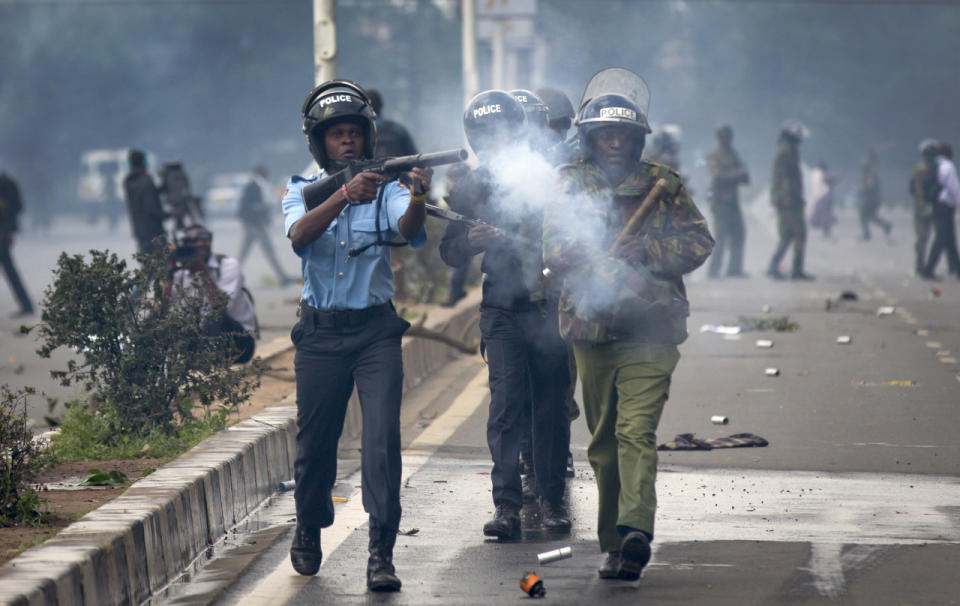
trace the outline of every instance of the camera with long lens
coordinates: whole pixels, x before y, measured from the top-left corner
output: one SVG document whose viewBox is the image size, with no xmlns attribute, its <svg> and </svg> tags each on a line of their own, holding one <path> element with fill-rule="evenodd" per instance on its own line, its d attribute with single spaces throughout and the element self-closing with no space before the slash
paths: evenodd
<svg viewBox="0 0 960 606">
<path fill-rule="evenodd" d="M 182 240 L 177 243 L 173 253 L 174 262 L 179 266 L 184 266 L 189 265 L 197 260 L 200 254 L 200 250 L 195 241 L 188 242 Z"/>
</svg>

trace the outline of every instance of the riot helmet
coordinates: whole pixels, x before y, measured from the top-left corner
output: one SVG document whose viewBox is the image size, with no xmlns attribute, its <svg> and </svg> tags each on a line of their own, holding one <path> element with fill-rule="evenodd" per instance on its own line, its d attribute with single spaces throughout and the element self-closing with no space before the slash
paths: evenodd
<svg viewBox="0 0 960 606">
<path fill-rule="evenodd" d="M 784 123 L 780 136 L 789 138 L 798 143 L 809 137 L 810 133 L 809 129 L 804 124 L 797 120 L 789 120 Z"/>
<path fill-rule="evenodd" d="M 330 163 L 327 157 L 324 142 L 324 132 L 328 127 L 341 122 L 351 122 L 357 124 L 363 132 L 363 153 L 366 158 L 373 158 L 377 134 L 375 122 L 376 116 L 369 98 L 364 90 L 356 83 L 346 80 L 331 80 L 318 86 L 311 91 L 302 107 L 301 114 L 303 122 L 302 129 L 307 139 L 311 154 L 320 167 L 326 169 Z"/>
<path fill-rule="evenodd" d="M 526 120 L 524 109 L 520 102 L 509 93 L 503 90 L 493 89 L 478 93 L 468 104 L 463 117 L 465 136 L 472 150 L 478 155 L 493 152 L 500 148 L 520 140 L 525 134 Z"/>
<path fill-rule="evenodd" d="M 563 92 L 558 89 L 550 87 L 545 87 L 535 90 L 536 94 L 540 97 L 547 106 L 548 120 L 550 128 L 558 131 L 562 130 L 561 136 L 569 129 L 572 124 L 575 117 L 575 113 L 572 105 L 569 99 Z"/>
<path fill-rule="evenodd" d="M 548 135 L 549 129 L 548 107 L 539 96 L 529 89 L 515 89 L 508 92 L 523 106 L 526 119 L 528 136 L 532 147 L 536 149 L 546 148 L 550 143 Z"/>
<path fill-rule="evenodd" d="M 592 136 L 599 128 L 616 125 L 626 128 L 633 136 L 636 142 L 634 153 L 636 157 L 640 158 L 645 142 L 645 137 L 650 131 L 645 119 L 637 106 L 626 97 L 622 95 L 610 93 L 601 95 L 589 101 L 586 105 L 582 107 L 576 121 L 581 143 L 581 152 L 585 158 L 590 158 L 592 154 Z"/>
<path fill-rule="evenodd" d="M 929 156 L 936 156 L 938 152 L 940 145 L 939 141 L 931 138 L 925 138 L 919 145 L 919 151 L 922 155 Z"/>
<path fill-rule="evenodd" d="M 636 137 L 635 153 L 639 158 L 645 142 L 645 136 L 651 132 L 647 117 L 650 99 L 649 89 L 641 76 L 622 68 L 609 68 L 596 73 L 588 83 L 583 95 L 575 122 L 581 142 L 581 152 L 586 159 L 591 155 L 591 134 L 601 127 L 615 125 L 620 125 L 630 130 Z"/>
</svg>

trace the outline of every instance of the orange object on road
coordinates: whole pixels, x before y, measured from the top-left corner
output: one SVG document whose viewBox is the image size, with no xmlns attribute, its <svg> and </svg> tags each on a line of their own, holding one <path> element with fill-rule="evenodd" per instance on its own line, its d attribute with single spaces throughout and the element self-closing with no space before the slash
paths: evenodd
<svg viewBox="0 0 960 606">
<path fill-rule="evenodd" d="M 542 580 L 533 572 L 526 572 L 524 576 L 520 580 L 520 586 L 531 598 L 539 598 L 545 596 L 545 589 Z"/>
</svg>

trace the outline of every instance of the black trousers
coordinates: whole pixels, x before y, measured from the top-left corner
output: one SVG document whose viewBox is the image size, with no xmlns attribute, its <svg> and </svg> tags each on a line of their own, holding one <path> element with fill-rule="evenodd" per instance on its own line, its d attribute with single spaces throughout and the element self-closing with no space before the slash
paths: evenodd
<svg viewBox="0 0 960 606">
<path fill-rule="evenodd" d="M 480 329 L 486 349 L 491 397 L 487 427 L 487 440 L 494 466 L 491 474 L 494 503 L 522 507 L 522 493 L 519 460 L 523 430 L 522 415 L 529 409 L 532 434 L 533 465 L 537 495 L 547 501 L 557 503 L 563 499 L 567 455 L 570 441 L 569 410 L 567 392 L 570 381 L 567 347 L 559 334 L 556 302 L 525 311 L 513 311 L 481 305 Z"/>
<path fill-rule="evenodd" d="M 370 517 L 382 527 L 397 530 L 401 516 L 400 491 L 402 465 L 401 459 L 400 412 L 403 373 L 401 351 L 401 337 L 410 325 L 396 314 L 390 303 L 365 310 L 365 315 L 354 312 L 319 312 L 306 306 L 290 334 L 296 350 L 294 362 L 297 386 L 298 428 L 295 467 L 295 500 L 298 520 L 305 526 L 323 528 L 331 525 L 335 517 L 330 493 L 336 481 L 338 442 L 343 429 L 348 400 L 356 384 L 362 411 L 362 502 Z"/>
<path fill-rule="evenodd" d="M 33 306 L 13 261 L 11 253 L 12 243 L 8 236 L 0 235 L 0 267 L 2 267 L 8 281 L 11 289 L 21 308 L 21 312 L 33 312 Z"/>
<path fill-rule="evenodd" d="M 939 261 L 941 253 L 945 253 L 949 272 L 960 277 L 960 257 L 957 246 L 956 232 L 954 223 L 955 209 L 951 206 L 938 202 L 933 207 L 934 240 L 931 247 L 925 270 L 926 275 L 932 275 Z"/>
</svg>

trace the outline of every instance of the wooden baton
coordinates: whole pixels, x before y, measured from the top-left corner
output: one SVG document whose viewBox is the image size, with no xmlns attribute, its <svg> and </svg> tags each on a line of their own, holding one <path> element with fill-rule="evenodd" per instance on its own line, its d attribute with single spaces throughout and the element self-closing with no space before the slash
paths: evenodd
<svg viewBox="0 0 960 606">
<path fill-rule="evenodd" d="M 669 185 L 666 179 L 660 178 L 655 183 L 644 199 L 614 240 L 609 250 L 610 254 L 614 253 L 619 246 L 642 222 L 653 209 L 659 198 Z"/>
</svg>

